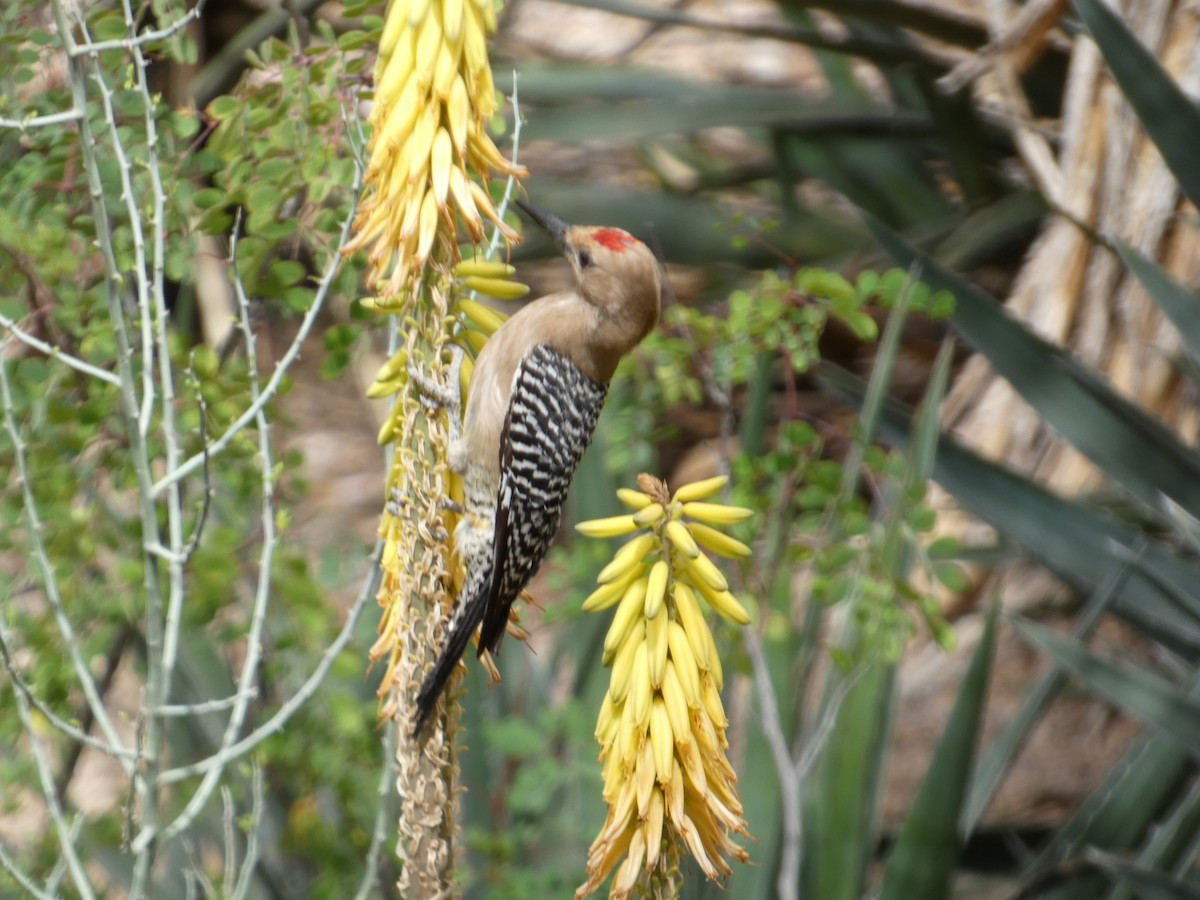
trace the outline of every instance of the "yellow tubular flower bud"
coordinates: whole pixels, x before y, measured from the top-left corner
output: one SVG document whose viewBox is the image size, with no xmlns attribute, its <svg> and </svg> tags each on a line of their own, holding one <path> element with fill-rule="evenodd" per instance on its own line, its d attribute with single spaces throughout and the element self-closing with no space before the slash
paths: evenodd
<svg viewBox="0 0 1200 900">
<path fill-rule="evenodd" d="M 611 659 L 640 618 L 643 608 L 646 586 L 646 580 L 634 581 L 618 605 L 604 643 L 604 663 Z"/>
<path fill-rule="evenodd" d="M 408 23 L 410 27 L 417 27 L 424 21 L 433 0 L 410 0 L 408 11 Z"/>
<path fill-rule="evenodd" d="M 408 110 L 401 109 L 396 106 L 396 101 L 410 80 L 413 70 L 415 48 L 410 34 L 406 34 L 398 43 L 395 51 L 385 62 L 381 56 L 381 64 L 377 70 L 374 101 L 389 117 L 408 113 Z M 415 115 L 415 109 L 411 112 Z"/>
<path fill-rule="evenodd" d="M 483 235 L 483 222 L 475 206 L 473 198 L 467 186 L 467 180 L 461 169 L 456 167 L 452 170 L 449 184 L 451 196 L 458 208 L 459 215 L 473 240 L 479 241 Z"/>
<path fill-rule="evenodd" d="M 669 661 L 666 666 L 662 684 L 661 694 L 670 719 L 676 743 L 681 744 L 689 742 L 691 738 L 690 714 L 684 693 L 673 663 Z"/>
<path fill-rule="evenodd" d="M 613 703 L 620 703 L 626 700 L 630 685 L 638 651 L 645 644 L 644 635 L 644 629 L 634 629 L 624 642 L 619 648 L 613 663 L 608 694 Z"/>
<path fill-rule="evenodd" d="M 464 81 L 460 74 L 456 76 L 450 87 L 446 100 L 446 118 L 450 135 L 456 149 L 461 156 L 466 152 L 468 129 L 471 115 L 470 98 Z"/>
<path fill-rule="evenodd" d="M 724 710 L 720 695 L 713 678 L 707 672 L 701 675 L 701 699 L 709 718 L 715 727 L 722 729 L 728 727 L 728 719 Z"/>
<path fill-rule="evenodd" d="M 457 301 L 457 308 L 480 330 L 489 336 L 495 333 L 505 320 L 503 316 L 486 306 L 478 302 L 463 298 Z"/>
<path fill-rule="evenodd" d="M 685 791 L 683 781 L 683 775 L 681 769 L 675 768 L 672 774 L 672 781 L 663 787 L 664 799 L 667 813 L 670 820 L 677 828 L 681 827 L 685 814 Z"/>
<path fill-rule="evenodd" d="M 617 497 L 622 503 L 631 508 L 637 510 L 642 510 L 650 506 L 653 502 L 652 498 L 642 492 L 629 488 L 622 487 L 617 490 Z"/>
<path fill-rule="evenodd" d="M 694 521 L 687 523 L 686 528 L 699 545 L 725 558 L 748 558 L 751 554 L 751 548 L 745 544 L 709 526 Z"/>
<path fill-rule="evenodd" d="M 642 833 L 646 846 L 646 869 L 653 869 L 656 865 L 661 848 L 664 819 L 664 803 L 662 791 L 657 789 L 651 795 L 648 808 L 642 828 Z"/>
<path fill-rule="evenodd" d="M 379 382 L 391 381 L 407 372 L 408 354 L 407 349 L 402 348 L 390 357 L 380 368 L 377 372 L 374 381 Z"/>
<path fill-rule="evenodd" d="M 407 375 L 405 374 L 389 382 L 382 382 L 376 381 L 370 386 L 366 392 L 367 399 L 378 399 L 390 396 L 402 389 L 407 382 Z"/>
<path fill-rule="evenodd" d="M 461 47 L 454 47 L 444 44 L 440 51 L 435 64 L 433 83 L 431 89 L 438 98 L 448 98 L 457 74 L 457 68 Z"/>
<path fill-rule="evenodd" d="M 673 622 L 669 626 L 668 637 L 670 656 L 672 662 L 686 701 L 689 707 L 697 707 L 702 705 L 699 670 L 686 635 L 679 623 Z"/>
<path fill-rule="evenodd" d="M 454 268 L 454 272 L 457 277 L 464 278 L 471 276 L 477 276 L 487 278 L 499 278 L 504 279 L 511 278 L 516 272 L 515 267 L 501 260 L 490 260 L 480 257 L 473 257 L 459 262 Z"/>
<path fill-rule="evenodd" d="M 468 395 L 473 374 L 474 362 L 469 358 L 464 357 L 461 367 L 459 376 L 460 382 L 460 390 L 464 398 Z"/>
<path fill-rule="evenodd" d="M 401 34 L 406 32 L 408 26 L 407 15 L 408 0 L 392 0 L 388 7 L 384 27 L 381 34 L 378 50 L 380 60 L 385 59 L 392 55 Z"/>
<path fill-rule="evenodd" d="M 690 741 L 686 744 L 677 742 L 679 761 L 684 772 L 688 779 L 694 786 L 699 794 L 703 795 L 707 792 L 708 784 L 697 742 Z"/>
<path fill-rule="evenodd" d="M 487 341 L 488 336 L 482 332 L 476 329 L 464 328 L 456 340 L 459 344 L 464 346 L 470 350 L 472 355 L 476 357 L 482 350 Z"/>
<path fill-rule="evenodd" d="M 635 768 L 635 792 L 639 813 L 648 809 L 651 797 L 655 790 L 656 777 L 652 741 L 644 740 L 639 752 Z"/>
<path fill-rule="evenodd" d="M 507 279 L 495 278 L 488 278 L 477 276 L 470 276 L 465 279 L 466 286 L 470 289 L 486 295 L 505 300 L 516 300 L 525 297 L 530 291 L 529 286 L 521 282 Z"/>
<path fill-rule="evenodd" d="M 665 512 L 663 506 L 659 503 L 653 503 L 639 510 L 635 515 L 635 520 L 639 526 L 651 526 L 664 516 Z"/>
<path fill-rule="evenodd" d="M 417 257 L 423 259 L 427 258 L 437 232 L 438 213 L 439 209 L 437 200 L 433 191 L 428 191 L 423 200 L 420 213 L 419 235 L 416 253 Z"/>
<path fill-rule="evenodd" d="M 654 699 L 650 717 L 650 740 L 653 746 L 654 763 L 658 782 L 663 785 L 670 781 L 674 767 L 674 737 L 669 716 L 663 700 L 659 697 Z"/>
<path fill-rule="evenodd" d="M 694 579 L 693 584 L 711 608 L 724 618 L 738 625 L 748 625 L 751 620 L 748 612 L 742 604 L 727 590 L 717 590 L 701 579 Z"/>
<path fill-rule="evenodd" d="M 700 555 L 699 547 L 686 526 L 678 520 L 670 520 L 665 527 L 665 534 L 675 548 L 689 558 L 694 559 Z"/>
<path fill-rule="evenodd" d="M 610 692 L 605 694 L 598 717 L 595 732 L 596 739 L 603 747 L 607 745 L 611 728 L 616 722 L 614 702 Z"/>
<path fill-rule="evenodd" d="M 644 614 L 647 619 L 653 619 L 661 612 L 666 591 L 670 569 L 665 560 L 659 560 L 651 567 L 645 599 Z"/>
<path fill-rule="evenodd" d="M 629 688 L 630 692 L 628 701 L 633 707 L 633 719 L 636 727 L 643 728 L 649 720 L 651 703 L 654 693 L 650 679 L 646 642 L 643 640 L 638 642 L 638 648 L 634 656 L 631 679 Z"/>
<path fill-rule="evenodd" d="M 685 503 L 707 499 L 715 495 L 728 484 L 728 476 L 721 475 L 691 483 L 680 487 L 674 494 L 672 498 L 675 502 Z"/>
<path fill-rule="evenodd" d="M 706 636 L 710 631 L 692 587 L 681 582 L 676 582 L 673 594 L 678 621 L 686 634 L 699 668 L 706 670 L 710 667 L 709 654 L 709 641 Z"/>
<path fill-rule="evenodd" d="M 746 508 L 699 502 L 683 503 L 682 514 L 691 518 L 713 525 L 728 525 L 735 524 L 745 521 L 753 515 L 753 511 Z"/>
<path fill-rule="evenodd" d="M 637 537 L 628 542 L 619 549 L 611 561 L 600 573 L 597 577 L 597 581 L 602 584 L 615 580 L 643 559 L 653 546 L 654 542 L 654 536 L 646 534 Z"/>
<path fill-rule="evenodd" d="M 618 769 L 624 769 L 626 761 L 634 759 L 639 747 L 639 736 L 643 733 L 636 726 L 633 717 L 633 707 L 631 703 L 627 702 L 621 705 L 621 716 L 617 736 L 614 742 L 614 750 L 619 764 Z"/>
<path fill-rule="evenodd" d="M 723 690 L 723 666 L 720 659 L 711 630 L 706 629 L 704 634 L 708 649 L 710 664 L 708 671 L 717 690 Z"/>
<path fill-rule="evenodd" d="M 639 563 L 624 576 L 616 581 L 599 587 L 584 601 L 581 608 L 586 612 L 598 612 L 611 607 L 623 597 L 630 586 L 644 574 L 645 568 L 644 564 Z"/>
<path fill-rule="evenodd" d="M 422 85 L 427 86 L 432 83 L 438 53 L 442 44 L 442 34 L 436 17 L 428 16 L 423 21 L 417 34 L 414 70 Z"/>
<path fill-rule="evenodd" d="M 453 148 L 449 134 L 445 128 L 439 128 L 436 133 L 431 148 L 430 165 L 431 181 L 433 188 L 433 193 L 439 206 L 444 205 L 448 196 L 450 173 L 454 165 Z"/>
<path fill-rule="evenodd" d="M 626 514 L 617 516 L 580 522 L 575 527 L 578 533 L 588 537 L 599 538 L 608 538 L 622 536 L 637 530 L 639 526 L 633 514 Z"/>
<path fill-rule="evenodd" d="M 651 683 L 655 689 L 660 688 L 667 663 L 668 644 L 667 637 L 669 621 L 669 617 L 665 610 L 660 608 L 659 613 L 652 618 L 646 620 L 645 628 L 648 651 L 648 660 Z"/>
<path fill-rule="evenodd" d="M 384 121 L 378 140 L 383 147 L 393 147 L 407 140 L 415 126 L 421 106 L 417 101 L 418 85 L 415 77 L 408 76 L 406 82 L 400 82 L 399 97 Z M 404 175 L 408 175 L 405 167 Z M 380 211 L 385 215 L 386 211 Z"/>
<path fill-rule="evenodd" d="M 685 558 L 684 567 L 689 573 L 705 585 L 717 591 L 728 591 L 728 583 L 724 576 L 708 557 L 699 553 L 695 558 Z"/>
</svg>

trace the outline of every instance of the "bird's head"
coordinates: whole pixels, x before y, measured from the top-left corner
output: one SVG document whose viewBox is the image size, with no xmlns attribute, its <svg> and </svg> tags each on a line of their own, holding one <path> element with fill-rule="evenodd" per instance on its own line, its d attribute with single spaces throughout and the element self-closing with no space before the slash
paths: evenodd
<svg viewBox="0 0 1200 900">
<path fill-rule="evenodd" d="M 556 216 L 540 211 L 518 200 L 521 209 L 556 241 L 574 271 L 578 291 L 584 300 L 606 315 L 636 324 L 639 341 L 652 330 L 658 319 L 661 293 L 658 261 L 646 245 L 623 229 L 604 226 L 572 226 Z"/>
</svg>

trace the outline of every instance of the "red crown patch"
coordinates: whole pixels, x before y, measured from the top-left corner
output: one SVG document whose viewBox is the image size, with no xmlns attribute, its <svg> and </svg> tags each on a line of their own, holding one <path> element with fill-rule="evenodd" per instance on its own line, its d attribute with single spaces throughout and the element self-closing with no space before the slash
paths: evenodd
<svg viewBox="0 0 1200 900">
<path fill-rule="evenodd" d="M 594 233 L 593 237 L 596 242 L 614 252 L 621 253 L 639 242 L 627 232 L 616 228 L 601 228 Z"/>
</svg>

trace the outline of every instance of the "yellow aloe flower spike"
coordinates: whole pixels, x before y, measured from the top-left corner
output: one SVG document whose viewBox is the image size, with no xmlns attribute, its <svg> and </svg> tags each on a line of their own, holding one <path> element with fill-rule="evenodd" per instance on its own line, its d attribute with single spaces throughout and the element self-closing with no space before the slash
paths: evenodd
<svg viewBox="0 0 1200 900">
<path fill-rule="evenodd" d="M 378 49 L 363 194 L 346 254 L 365 251 L 370 298 L 359 303 L 376 313 L 399 316 L 401 340 L 368 389 L 369 396 L 391 400 L 378 437 L 393 450 L 379 532 L 382 540 L 379 637 L 370 651 L 371 662 L 384 661 L 385 672 L 379 688 L 380 718 L 395 721 L 397 732 L 398 851 L 404 861 L 396 888 L 400 896 L 453 898 L 461 894 L 453 872 L 462 841 L 458 831 L 458 717 L 454 694 L 424 745 L 418 746 L 412 732 L 412 685 L 421 683 L 441 642 L 447 613 L 462 585 L 463 571 L 452 542 L 459 516 L 444 501 L 462 497 L 462 482 L 446 466 L 449 423 L 446 412 L 431 413 L 422 405 L 421 381 L 449 387 L 455 377 L 465 400 L 477 354 L 505 317 L 465 296 L 471 288 L 505 298 L 525 294 L 508 264 L 486 261 L 469 249 L 469 263 L 460 271 L 460 232 L 477 246 L 491 221 L 504 241 L 516 240 L 487 189 L 490 178 L 524 178 L 527 172 L 504 158 L 485 130 L 496 111 L 496 96 L 487 55 L 487 36 L 495 30 L 495 0 L 389 0 Z M 455 343 L 466 350 L 462 355 L 451 352 Z"/>
<path fill-rule="evenodd" d="M 677 896 L 682 876 L 680 856 L 689 852 L 709 879 L 723 878 L 731 872 L 728 860 L 744 862 L 749 858 L 733 835 L 748 836 L 736 787 L 736 776 L 725 755 L 727 719 L 720 697 L 722 675 L 715 643 L 698 598 L 729 620 L 745 624 L 750 616 L 730 592 L 724 576 L 700 547 L 738 558 L 746 545 L 695 519 L 717 524 L 743 521 L 750 511 L 709 502 L 729 481 L 723 476 L 684 486 L 672 498 L 663 482 L 643 474 L 638 481 L 641 490 L 619 489 L 618 500 L 636 512 L 578 524 L 577 530 L 586 537 L 609 538 L 633 534 L 598 575 L 599 588 L 583 603 L 586 612 L 617 606 L 604 643 L 604 664 L 612 667 L 608 691 L 600 710 L 595 733 L 600 745 L 608 816 L 589 852 L 586 882 L 575 892 L 578 899 L 590 894 L 615 870 L 610 900 L 624 900 L 636 891 L 649 896 Z M 687 515 L 690 505 L 700 515 Z"/>
</svg>

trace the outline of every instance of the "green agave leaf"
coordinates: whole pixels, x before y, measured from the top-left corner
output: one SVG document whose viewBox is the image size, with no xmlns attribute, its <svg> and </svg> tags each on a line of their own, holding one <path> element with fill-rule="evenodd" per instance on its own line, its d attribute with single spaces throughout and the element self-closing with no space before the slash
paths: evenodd
<svg viewBox="0 0 1200 900">
<path fill-rule="evenodd" d="M 1147 671 L 1127 666 L 1119 666 L 1093 654 L 1079 642 L 1029 621 L 1013 619 L 1014 627 L 1026 640 L 1081 677 L 1087 685 L 1130 714 L 1177 741 L 1185 748 L 1200 748 L 1200 704 L 1170 682 Z"/>
<path fill-rule="evenodd" d="M 993 606 L 987 616 L 985 628 L 942 736 L 910 813 L 903 826 L 885 868 L 880 900 L 908 900 L 912 898 L 938 898 L 948 896 L 952 877 L 961 851 L 962 837 L 958 826 L 970 779 L 986 696 L 995 640 L 997 606 Z"/>
<path fill-rule="evenodd" d="M 678 79 L 645 69 L 557 65 L 551 67 L 523 66 L 517 85 L 523 109 L 535 108 L 524 125 L 523 140 L 637 139 L 673 132 L 690 132 L 720 126 L 750 127 L 768 126 L 785 128 L 789 134 L 826 139 L 838 137 L 888 138 L 912 141 L 933 137 L 933 125 L 927 115 L 848 107 L 838 102 L 809 102 L 790 91 L 735 85 L 713 85 Z M 512 87 L 511 75 L 496 76 L 501 91 Z"/>
<path fill-rule="evenodd" d="M 1200 111 L 1165 71 L 1155 57 L 1129 30 L 1117 14 L 1099 0 L 1074 0 L 1075 8 L 1097 44 L 1124 94 L 1182 188 L 1193 203 L 1200 204 L 1200 150 L 1195 139 L 1200 132 Z"/>
<path fill-rule="evenodd" d="M 1157 577 L 1180 591 L 1184 585 L 1200 585 L 1200 567 L 1179 557 L 1173 550 L 1156 541 L 1148 541 L 1142 531 L 1082 503 L 1066 500 L 999 466 L 985 461 L 943 434 L 939 443 L 932 477 L 968 509 L 983 518 L 1069 584 L 1085 594 L 1096 589 L 1106 573 L 1097 561 L 1112 557 L 1115 548 L 1136 548 L 1142 566 L 1153 568 Z M 1200 628 L 1191 615 L 1181 613 L 1177 600 L 1169 596 L 1135 567 L 1115 589 L 1113 611 L 1144 630 L 1148 635 L 1189 658 L 1200 658 Z M 888 403 L 879 422 L 880 434 L 901 445 L 909 439 L 911 414 L 898 403 Z M 858 403 L 864 390 L 861 380 L 826 363 L 821 370 L 822 381 L 836 391 Z"/>
<path fill-rule="evenodd" d="M 991 744 L 986 755 L 978 766 L 971 787 L 970 795 L 964 808 L 961 829 L 965 835 L 973 832 L 1004 777 L 1012 766 L 1026 741 L 1050 703 L 1066 683 L 1066 672 L 1064 666 L 1056 665 L 1031 689 L 1018 713 Z M 1128 577 L 1130 562 L 1115 562 L 1089 598 L 1074 627 L 1076 638 L 1084 638 L 1090 634 L 1108 608 L 1119 586 Z"/>
<path fill-rule="evenodd" d="M 1098 788 L 1086 798 L 1073 817 L 1059 828 L 1047 846 L 1026 869 L 1028 888 L 1021 896 L 1046 900 L 1092 900 L 1105 894 L 1106 878 L 1090 871 L 1081 878 L 1062 878 L 1059 873 L 1070 870 L 1083 847 L 1101 848 L 1115 852 L 1126 852 L 1137 845 L 1156 824 L 1160 816 L 1175 803 L 1181 776 L 1191 768 L 1191 754 L 1172 741 L 1148 734 L 1139 739 Z"/>
<path fill-rule="evenodd" d="M 1186 790 L 1181 792 L 1181 798 L 1167 816 L 1160 820 L 1134 860 L 1125 860 L 1141 871 L 1151 871 L 1160 875 L 1168 872 L 1178 876 L 1191 870 L 1197 837 L 1200 832 L 1200 781 L 1193 775 Z M 1108 900 L 1133 900 L 1134 895 L 1129 886 L 1137 883 L 1127 880 L 1122 889 L 1111 896 Z"/>
<path fill-rule="evenodd" d="M 894 667 L 881 661 L 870 661 L 850 673 L 835 673 L 827 680 L 821 715 L 841 696 L 837 719 L 805 784 L 804 815 L 806 834 L 802 872 L 802 896 L 833 900 L 857 900 L 861 896 L 868 864 L 876 843 L 876 805 L 886 759 L 886 747 L 893 704 Z"/>
<path fill-rule="evenodd" d="M 1129 245 L 1118 244 L 1115 249 L 1126 266 L 1137 278 L 1155 303 L 1177 328 L 1182 336 L 1186 351 L 1193 361 L 1200 364 L 1200 298 L 1173 278 L 1157 264 Z"/>
<path fill-rule="evenodd" d="M 625 228 L 643 237 L 660 256 L 671 262 L 707 265 L 719 262 L 734 262 L 751 269 L 777 266 L 780 260 L 774 252 L 755 241 L 737 249 L 732 244 L 734 213 L 704 198 L 608 189 L 599 192 L 592 183 L 570 183 L 539 180 L 530 183 L 531 201 L 548 210 L 569 210 L 574 222 L 601 222 Z M 817 214 L 787 216 L 771 234 L 771 244 L 786 248 L 794 257 L 813 262 L 839 255 L 862 246 L 864 237 L 858 227 L 832 210 L 822 210 Z M 550 240 L 531 229 L 526 231 L 526 240 L 513 255 L 514 260 L 560 255 Z"/>
<path fill-rule="evenodd" d="M 965 339 L 987 356 L 995 369 L 1064 437 L 1151 510 L 1160 508 L 1160 495 L 1171 497 L 1194 516 L 1200 514 L 1200 461 L 1167 428 L 1111 389 L 1097 374 L 1059 348 L 1039 338 L 1007 314 L 999 303 L 958 275 L 938 265 L 876 219 L 867 216 L 868 226 L 883 247 L 903 265 L 921 264 L 923 280 L 934 290 L 948 290 L 957 298 L 953 322 Z"/>
</svg>

